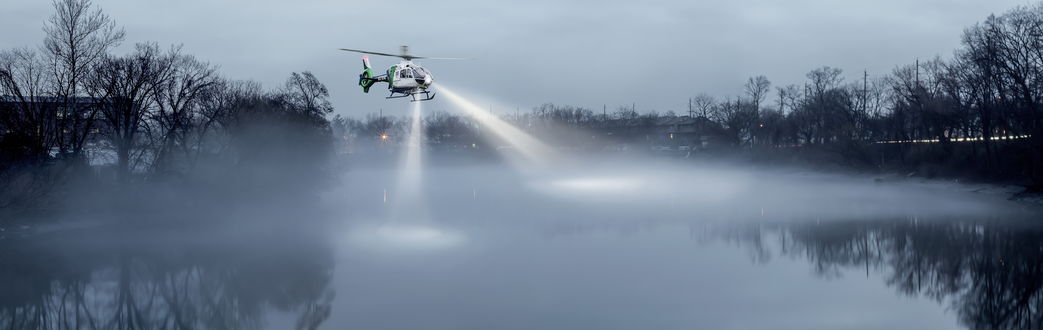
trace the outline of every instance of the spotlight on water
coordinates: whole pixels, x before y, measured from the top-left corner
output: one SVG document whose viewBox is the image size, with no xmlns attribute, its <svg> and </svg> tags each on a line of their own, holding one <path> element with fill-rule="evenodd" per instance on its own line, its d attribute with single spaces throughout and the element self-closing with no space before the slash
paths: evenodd
<svg viewBox="0 0 1043 330">
<path fill-rule="evenodd" d="M 552 150 L 542 142 L 494 115 L 488 111 L 449 89 L 443 83 L 436 86 L 440 95 L 445 96 L 445 98 L 477 120 L 483 130 L 487 130 L 506 143 L 529 165 L 545 165 L 552 156 Z"/>
<path fill-rule="evenodd" d="M 576 178 L 557 180 L 551 183 L 554 188 L 573 191 L 597 193 L 627 193 L 636 192 L 644 186 L 645 182 L 639 178 L 635 178 L 595 177 L 584 177 L 580 178 Z"/>
<path fill-rule="evenodd" d="M 410 211 L 421 212 L 422 208 L 421 197 L 421 191 L 422 151 L 422 138 L 423 134 L 421 122 L 422 118 L 422 102 L 413 102 L 409 131 L 402 147 L 402 159 L 400 165 L 395 199 L 397 216 L 418 216 L 413 214 L 402 214 L 402 212 Z"/>
<path fill-rule="evenodd" d="M 388 251 L 432 251 L 452 248 L 464 244 L 467 239 L 463 234 L 457 231 L 424 225 L 399 225 L 388 224 L 376 226 L 364 226 L 353 229 L 349 235 L 349 241 L 358 246 L 370 249 Z"/>
<path fill-rule="evenodd" d="M 413 102 L 409 131 L 403 147 L 403 155 L 401 171 L 401 185 L 408 186 L 399 188 L 407 188 L 409 187 L 418 188 L 421 168 L 422 138 L 423 134 L 422 129 L 422 102 Z"/>
</svg>

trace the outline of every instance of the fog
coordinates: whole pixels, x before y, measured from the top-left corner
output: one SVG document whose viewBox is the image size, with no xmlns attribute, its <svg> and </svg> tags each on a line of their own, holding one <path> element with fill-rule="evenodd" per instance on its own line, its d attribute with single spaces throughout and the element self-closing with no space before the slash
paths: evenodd
<svg viewBox="0 0 1043 330">
<path fill-rule="evenodd" d="M 491 115 L 453 87 L 441 86 L 438 92 L 478 127 L 477 141 L 452 148 L 436 141 L 468 129 L 427 134 L 435 115 L 416 101 L 400 116 L 369 118 L 380 125 L 369 146 L 340 146 L 321 114 L 299 111 L 270 94 L 245 100 L 234 125 L 228 125 L 223 157 L 204 158 L 180 176 L 143 172 L 128 165 L 116 185 L 97 174 L 70 183 L 59 207 L 0 231 L 0 328 L 406 329 L 584 329 L 779 328 L 783 329 L 978 328 L 1022 328 L 1043 317 L 1033 305 L 1043 294 L 1037 267 L 1043 259 L 1043 227 L 1038 226 L 1039 207 L 985 191 L 989 186 L 850 169 L 826 170 L 751 161 L 736 153 L 710 150 L 664 153 L 630 150 L 624 137 L 608 137 L 605 145 L 623 144 L 617 149 L 567 147 L 572 139 L 594 137 L 594 133 L 565 125 L 520 128 L 518 121 Z M 1031 298 L 1012 302 L 1003 299 L 1016 292 Z"/>
<path fill-rule="evenodd" d="M 516 171 L 502 165 L 443 166 L 427 168 L 420 183 L 425 201 L 434 213 L 442 211 L 516 214 L 523 211 L 530 219 L 526 223 L 565 220 L 574 223 L 601 223 L 630 220 L 636 222 L 664 220 L 711 222 L 811 219 L 835 221 L 895 217 L 1003 216 L 1019 208 L 1006 203 L 1003 197 L 961 192 L 955 184 L 898 180 L 888 181 L 870 176 L 853 176 L 820 174 L 794 169 L 752 169 L 748 166 L 713 162 L 680 162 L 653 159 L 639 160 L 609 157 L 596 161 L 573 161 L 565 165 L 541 171 Z M 390 200 L 387 205 L 366 203 L 370 201 L 380 202 L 382 189 L 392 188 L 386 171 L 377 169 L 359 169 L 365 174 L 351 174 L 345 180 L 345 185 L 323 197 L 329 202 L 337 200 L 356 212 L 372 212 L 376 218 L 402 201 Z"/>
<path fill-rule="evenodd" d="M 313 128 L 262 116 L 233 131 L 236 164 L 204 163 L 204 170 L 176 180 L 154 180 L 111 186 L 89 181 L 74 184 L 67 206 L 47 220 L 0 233 L 0 327 L 28 328 L 423 329 L 498 328 L 514 329 L 755 328 L 809 329 L 914 327 L 921 329 L 976 328 L 985 323 L 1016 329 L 1041 316 L 1027 303 L 997 302 L 996 291 L 1040 294 L 1032 268 L 994 269 L 997 265 L 1037 265 L 1042 250 L 1022 247 L 1043 245 L 1037 207 L 1008 200 L 1006 195 L 979 192 L 980 186 L 894 175 L 814 170 L 800 166 L 764 165 L 720 155 L 659 156 L 638 152 L 594 152 L 558 147 L 569 137 L 590 134 L 564 125 L 545 128 L 540 138 L 484 111 L 465 96 L 444 85 L 438 91 L 483 129 L 488 140 L 464 150 L 439 148 L 429 140 L 425 102 L 411 103 L 394 138 L 383 130 L 376 148 L 328 156 L 326 144 L 310 139 Z M 1008 304 L 1016 317 L 979 306 L 996 303 Z M 1028 283 L 1005 281 L 1004 276 L 1030 279 Z"/>
<path fill-rule="evenodd" d="M 356 169 L 343 178 L 343 185 L 322 197 L 339 229 L 332 232 L 340 265 L 332 285 L 349 296 L 335 302 L 328 324 L 338 327 L 393 328 L 595 328 L 626 329 L 651 326 L 657 328 L 720 327 L 805 329 L 914 327 L 943 329 L 955 327 L 959 320 L 946 311 L 950 304 L 928 298 L 906 299 L 889 287 L 888 277 L 894 271 L 875 261 L 868 272 L 857 260 L 822 271 L 818 260 L 798 254 L 772 261 L 766 250 L 793 248 L 767 228 L 839 230 L 909 226 L 1003 228 L 1022 225 L 1032 211 L 1000 197 L 969 193 L 952 184 L 880 179 L 868 176 L 817 174 L 799 170 L 759 169 L 731 164 L 645 159 L 601 158 L 576 160 L 540 171 L 521 171 L 502 163 L 424 167 L 420 185 L 426 212 L 414 218 L 400 217 L 396 209 L 414 201 L 382 200 L 382 189 L 398 184 L 394 171 L 378 168 Z M 873 316 L 857 317 L 873 310 Z"/>
<path fill-rule="evenodd" d="M 628 84 L 656 85 L 628 78 L 623 85 L 590 84 L 585 91 L 553 87 L 569 79 L 517 88 L 509 98 L 492 83 L 447 74 L 432 87 L 433 102 L 400 102 L 353 91 L 386 106 L 361 118 L 333 114 L 357 113 L 365 109 L 335 109 L 331 91 L 312 71 L 291 72 L 281 86 L 234 79 L 179 46 L 147 42 L 125 46 L 126 31 L 88 0 L 55 1 L 41 47 L 0 50 L 0 329 L 894 329 L 1037 329 L 1043 322 L 1043 197 L 1041 99 L 1024 77 L 1043 77 L 1043 66 L 1031 57 L 1042 43 L 1043 5 L 1019 7 L 966 29 L 954 57 L 898 67 L 888 76 L 845 84 L 842 70 L 825 65 L 807 72 L 803 90 L 796 84 L 774 86 L 764 75 L 747 78 L 743 96 L 720 98 L 704 93 L 688 99 L 687 113 L 639 111 L 635 101 L 616 109 L 548 104 L 529 109 L 517 104 L 578 93 L 577 104 L 625 103 L 636 95 L 658 96 L 640 89 L 619 93 Z M 681 21 L 692 10 L 661 3 L 635 15 Z M 672 37 L 599 46 L 677 57 L 681 53 L 632 45 L 664 43 Z M 529 61 L 501 78 L 520 83 L 556 70 L 527 70 L 542 61 Z M 743 21 L 770 22 L 808 10 L 796 5 L 787 15 L 766 15 L 764 10 L 743 11 Z M 426 93 L 430 79 L 416 80 L 419 87 L 398 87 L 388 78 L 392 94 Z M 729 87 L 716 78 L 690 85 L 674 84 L 661 92 L 708 84 L 713 95 Z M 595 21 L 626 29 L 616 22 L 633 14 L 617 8 Z M 566 21 L 522 29 L 569 35 Z M 617 71 L 594 69 L 619 60 L 594 58 L 592 82 Z M 553 6 L 539 2 L 510 22 Z M 514 62 L 533 54 L 519 53 L 500 59 Z M 675 101 L 664 100 L 654 107 L 670 110 Z M 775 72 L 788 72 L 793 65 L 776 65 Z M 500 23 L 493 14 L 479 21 Z M 624 70 L 641 70 L 654 60 Z"/>
<path fill-rule="evenodd" d="M 405 145 L 396 161 L 354 164 L 332 175 L 314 200 L 294 199 L 295 203 L 249 202 L 233 206 L 201 206 L 189 209 L 109 214 L 112 224 L 42 232 L 22 238 L 8 234 L 3 240 L 4 297 L 0 308 L 0 326 L 81 324 L 85 319 L 108 328 L 281 328 L 457 329 L 461 328 L 558 329 L 591 328 L 606 329 L 710 327 L 809 329 L 909 327 L 938 330 L 992 320 L 959 301 L 980 298 L 972 289 L 957 284 L 944 294 L 895 282 L 909 269 L 894 260 L 904 253 L 922 257 L 928 274 L 938 255 L 960 258 L 916 244 L 894 245 L 907 239 L 988 248 L 993 235 L 1018 244 L 1040 244 L 1039 230 L 1030 221 L 1035 209 L 955 183 L 863 175 L 825 174 L 797 168 L 761 168 L 722 161 L 614 156 L 557 156 L 549 165 L 524 171 L 506 158 L 455 162 L 415 145 Z M 1033 257 L 1014 250 L 996 250 L 1014 263 Z M 917 285 L 927 286 L 943 279 L 933 278 Z M 864 240 L 871 249 L 852 249 Z"/>
</svg>

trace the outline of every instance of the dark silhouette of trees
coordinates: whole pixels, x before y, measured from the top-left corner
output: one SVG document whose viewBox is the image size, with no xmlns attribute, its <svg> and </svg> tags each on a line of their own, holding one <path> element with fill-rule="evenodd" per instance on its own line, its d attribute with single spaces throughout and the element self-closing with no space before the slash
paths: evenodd
<svg viewBox="0 0 1043 330">
<path fill-rule="evenodd" d="M 215 67 L 182 52 L 180 45 L 164 50 L 156 43 L 139 43 L 127 54 L 112 54 L 112 49 L 124 40 L 125 32 L 89 0 L 54 0 L 54 14 L 44 24 L 45 39 L 39 51 L 26 48 L 0 51 L 0 184 L 8 188 L 0 192 L 0 206 L 23 205 L 44 209 L 46 196 L 71 187 L 73 179 L 88 186 L 113 181 L 125 184 L 202 176 L 232 178 L 214 173 L 250 167 L 255 160 L 272 172 L 302 171 L 302 182 L 322 171 L 332 138 L 327 117 L 333 110 L 326 87 L 311 72 L 293 73 L 280 89 L 265 92 L 257 83 L 223 80 Z M 240 170 L 243 177 L 272 178 L 252 170 Z M 288 167 L 287 159 L 298 159 L 307 166 Z M 0 217 L 8 217 L 13 207 L 3 207 Z"/>
<path fill-rule="evenodd" d="M 309 71 L 305 71 L 302 73 L 292 73 L 285 84 L 284 94 L 291 105 L 299 109 L 299 111 L 306 112 L 313 116 L 320 117 L 332 112 L 333 108 L 330 102 L 328 101 L 329 93 L 326 87 Z"/>
<path fill-rule="evenodd" d="M 6 154 L 4 164 L 29 159 L 38 161 L 44 158 L 53 142 L 52 133 L 55 118 L 45 107 L 48 86 L 47 65 L 37 53 L 30 49 L 16 49 L 9 51 L 0 52 L 0 94 L 4 97 L 9 108 L 0 113 L 0 126 L 5 132 L 6 139 L 15 139 L 19 141 L 8 148 L 4 148 Z"/>
<path fill-rule="evenodd" d="M 142 135 L 147 133 L 152 129 L 149 117 L 156 109 L 158 99 L 156 85 L 163 84 L 169 74 L 172 58 L 163 54 L 155 44 L 138 44 L 135 52 L 125 57 L 109 57 L 102 60 L 96 67 L 89 79 L 88 94 L 101 103 L 101 119 L 104 124 L 104 130 L 102 134 L 113 147 L 117 159 L 116 166 L 117 176 L 122 180 L 128 180 L 132 166 L 141 166 L 148 155 Z"/>
<path fill-rule="evenodd" d="M 214 93 L 214 89 L 220 88 L 220 80 L 214 68 L 208 64 L 196 60 L 193 56 L 181 54 L 179 49 L 174 48 L 169 55 L 169 67 L 164 78 L 153 84 L 156 107 L 150 118 L 155 124 L 153 140 L 155 152 L 152 173 L 166 173 L 180 167 L 184 171 L 190 168 L 197 154 L 191 149 L 200 147 L 201 137 L 212 127 L 212 123 L 204 111 L 204 98 Z"/>
<path fill-rule="evenodd" d="M 458 149 L 471 147 L 478 139 L 478 132 L 476 124 L 468 118 L 459 116 L 455 116 L 445 112 L 433 112 L 424 117 L 424 130 L 428 143 L 433 146 L 445 149 Z"/>
</svg>

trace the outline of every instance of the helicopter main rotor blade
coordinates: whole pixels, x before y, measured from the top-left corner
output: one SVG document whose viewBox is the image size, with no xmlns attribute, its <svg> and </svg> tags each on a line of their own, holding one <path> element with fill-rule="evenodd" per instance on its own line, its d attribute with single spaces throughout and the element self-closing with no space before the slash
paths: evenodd
<svg viewBox="0 0 1043 330">
<path fill-rule="evenodd" d="M 341 48 L 338 50 L 353 52 L 382 56 L 397 57 L 402 57 L 401 55 L 385 53 L 375 52 L 361 50 L 349 49 Z"/>
<path fill-rule="evenodd" d="M 394 54 L 368 51 L 351 49 L 341 48 L 338 50 L 353 52 L 375 55 L 393 57 L 397 57 L 402 58 L 407 60 L 420 59 L 443 60 L 468 60 L 471 58 L 459 58 L 437 57 L 430 57 L 416 56 L 405 54 Z"/>
</svg>

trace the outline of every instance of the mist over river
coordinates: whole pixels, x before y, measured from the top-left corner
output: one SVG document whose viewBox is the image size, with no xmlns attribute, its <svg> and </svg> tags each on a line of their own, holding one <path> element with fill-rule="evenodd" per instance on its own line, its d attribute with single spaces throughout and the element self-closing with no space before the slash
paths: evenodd
<svg viewBox="0 0 1043 330">
<path fill-rule="evenodd" d="M 1035 209 L 991 195 L 972 193 L 953 184 L 876 180 L 871 177 L 756 169 L 713 163 L 606 159 L 526 171 L 493 162 L 464 165 L 418 165 L 405 180 L 401 168 L 373 166 L 349 169 L 317 200 L 292 207 L 259 206 L 234 210 L 188 210 L 182 216 L 196 221 L 133 225 L 106 225 L 55 231 L 23 237 L 9 232 L 0 242 L 0 326 L 19 328 L 128 328 L 518 329 L 679 329 L 686 328 L 880 329 L 1023 328 L 1035 326 L 1043 280 L 1043 231 Z"/>
</svg>

